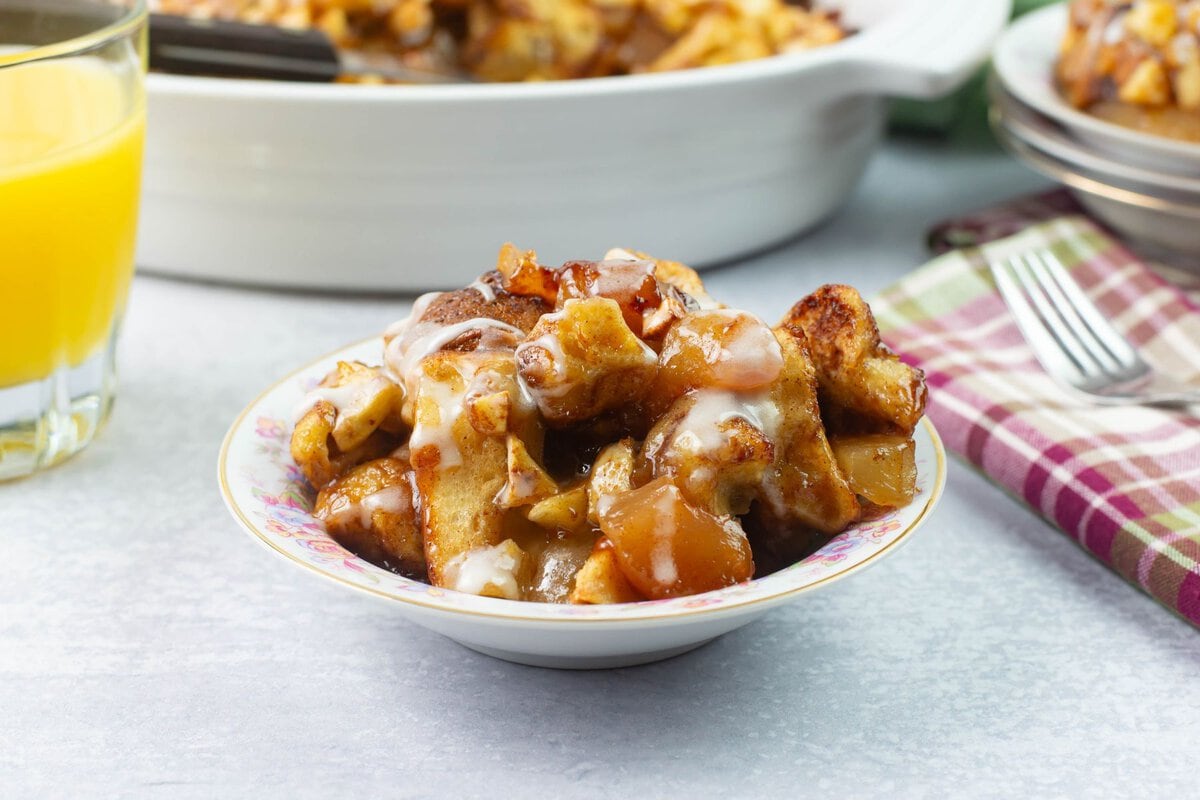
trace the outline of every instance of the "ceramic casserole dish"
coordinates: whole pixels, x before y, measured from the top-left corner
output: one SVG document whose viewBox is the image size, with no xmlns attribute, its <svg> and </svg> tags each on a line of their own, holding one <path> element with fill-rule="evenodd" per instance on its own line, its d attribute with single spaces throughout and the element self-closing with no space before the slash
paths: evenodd
<svg viewBox="0 0 1200 800">
<path fill-rule="evenodd" d="M 324 85 L 151 74 L 139 266 L 161 273 L 255 284 L 339 290 L 407 291 L 468 282 L 491 263 L 500 244 L 536 245 L 545 263 L 602 253 L 618 244 L 704 267 L 786 241 L 830 215 L 850 194 L 880 138 L 889 95 L 931 99 L 956 87 L 982 62 L 1008 17 L 1010 0 L 837 0 L 845 21 L 858 32 L 842 42 L 819 49 L 731 65 L 666 73 L 543 83 L 400 86 Z"/>
</svg>

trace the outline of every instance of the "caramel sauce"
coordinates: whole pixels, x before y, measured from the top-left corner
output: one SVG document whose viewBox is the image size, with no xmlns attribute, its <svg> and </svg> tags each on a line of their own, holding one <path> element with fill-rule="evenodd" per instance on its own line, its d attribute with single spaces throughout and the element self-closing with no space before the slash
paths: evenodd
<svg viewBox="0 0 1200 800">
<path fill-rule="evenodd" d="M 1113 100 L 1107 100 L 1092 105 L 1088 110 L 1092 115 L 1109 122 L 1142 132 L 1186 142 L 1200 143 L 1200 113 L 1170 107 L 1160 108 L 1148 108 Z"/>
</svg>

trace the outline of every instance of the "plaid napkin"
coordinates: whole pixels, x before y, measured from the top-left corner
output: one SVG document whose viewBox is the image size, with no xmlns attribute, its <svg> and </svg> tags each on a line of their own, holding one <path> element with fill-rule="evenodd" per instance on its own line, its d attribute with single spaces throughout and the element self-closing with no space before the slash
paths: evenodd
<svg viewBox="0 0 1200 800">
<path fill-rule="evenodd" d="M 997 293 L 984 260 L 1035 247 L 1050 247 L 1103 311 L 1155 365 L 1183 379 L 1200 378 L 1200 282 L 1192 275 L 1184 288 L 1139 261 L 1091 221 L 1079 216 L 1058 216 L 1011 235 L 976 248 L 951 251 L 904 278 L 872 303 L 885 339 L 904 359 L 925 369 L 930 392 L 928 413 L 950 448 L 1028 504 L 1119 574 L 1194 624 L 1200 625 L 1200 408 L 1173 410 L 1144 407 L 1100 407 L 1076 398 L 1059 388 L 1041 369 Z M 1008 230 L 1024 212 L 1010 205 L 989 218 L 952 226 L 961 242 L 968 231 Z M 1062 208 L 1059 198 L 1022 201 L 1035 217 Z"/>
</svg>

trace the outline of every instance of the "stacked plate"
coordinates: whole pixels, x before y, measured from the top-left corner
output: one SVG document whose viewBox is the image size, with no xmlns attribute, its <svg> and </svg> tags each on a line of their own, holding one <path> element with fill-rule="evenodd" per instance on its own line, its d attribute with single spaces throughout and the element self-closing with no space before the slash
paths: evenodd
<svg viewBox="0 0 1200 800">
<path fill-rule="evenodd" d="M 1032 168 L 1067 185 L 1090 213 L 1130 240 L 1188 257 L 1200 257 L 1200 165 L 1200 146 L 1130 129 L 1093 117 L 1070 106 L 1058 93 L 1053 78 L 1059 45 L 1067 26 L 1067 6 L 1061 3 L 1021 18 L 1004 35 L 994 52 L 994 71 L 989 86 L 992 126 L 1003 145 Z"/>
</svg>

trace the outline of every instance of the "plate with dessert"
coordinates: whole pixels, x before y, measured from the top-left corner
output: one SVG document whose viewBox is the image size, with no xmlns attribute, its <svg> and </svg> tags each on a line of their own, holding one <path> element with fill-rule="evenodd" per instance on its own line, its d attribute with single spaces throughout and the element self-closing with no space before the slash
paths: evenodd
<svg viewBox="0 0 1200 800">
<path fill-rule="evenodd" d="M 1181 0 L 1074 0 L 1031 13 L 1017 20 L 998 41 L 992 60 L 1002 87 L 1018 101 L 1066 128 L 1082 145 L 1109 158 L 1148 169 L 1180 174 L 1200 174 L 1200 6 Z"/>
<path fill-rule="evenodd" d="M 849 286 L 826 285 L 798 301 L 777 326 L 717 302 L 689 267 L 629 250 L 611 250 L 601 259 L 547 267 L 532 252 L 505 245 L 495 268 L 462 289 L 422 296 L 408 317 L 377 336 L 316 360 L 268 389 L 234 423 L 221 450 L 218 478 L 230 512 L 254 538 L 294 564 L 384 600 L 409 619 L 492 656 L 538 665 L 581 668 L 641 663 L 681 653 L 751 621 L 781 603 L 875 563 L 908 539 L 934 508 L 945 478 L 945 457 L 936 432 L 924 417 L 925 387 L 921 372 L 903 363 L 881 343 L 868 304 Z"/>
<path fill-rule="evenodd" d="M 1030 167 L 1066 185 L 1089 212 L 1152 256 L 1192 268 L 1200 247 L 1194 224 L 1200 217 L 1200 4 L 1182 0 L 1074 0 L 1022 16 L 999 40 L 993 57 L 994 71 L 990 85 L 992 125 L 1001 143 Z"/>
</svg>

